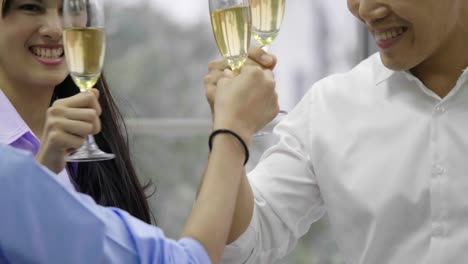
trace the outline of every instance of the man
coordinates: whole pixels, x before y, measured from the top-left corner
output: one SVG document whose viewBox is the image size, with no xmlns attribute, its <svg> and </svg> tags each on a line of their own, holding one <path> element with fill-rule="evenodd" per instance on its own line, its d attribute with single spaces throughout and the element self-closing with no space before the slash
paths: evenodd
<svg viewBox="0 0 468 264">
<path fill-rule="evenodd" d="M 332 230 L 340 251 L 347 263 L 371 264 L 396 263 L 466 263 L 468 243 L 468 74 L 465 70 L 468 65 L 468 0 L 348 0 L 349 10 L 369 28 L 379 48 L 379 53 L 368 58 L 348 73 L 331 76 L 315 84 L 295 109 L 274 129 L 280 138 L 278 144 L 267 150 L 259 164 L 242 182 L 230 238 L 234 242 L 225 249 L 224 263 L 273 263 L 291 251 L 299 238 L 306 233 L 312 223 L 328 212 Z M 206 86 L 209 101 L 215 88 L 212 84 L 225 66 L 221 60 L 210 63 L 210 79 Z M 259 57 L 251 58 L 266 67 Z"/>
</svg>

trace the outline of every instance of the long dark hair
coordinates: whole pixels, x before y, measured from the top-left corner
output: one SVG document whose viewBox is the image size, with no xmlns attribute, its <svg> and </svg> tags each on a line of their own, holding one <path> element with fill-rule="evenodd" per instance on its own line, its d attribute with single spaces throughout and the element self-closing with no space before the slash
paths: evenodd
<svg viewBox="0 0 468 264">
<path fill-rule="evenodd" d="M 127 211 L 134 216 L 147 223 L 151 223 L 151 215 L 145 193 L 146 189 L 151 186 L 151 183 L 146 184 L 143 188 L 138 179 L 130 157 L 127 132 L 123 118 L 111 94 L 103 74 L 96 85 L 96 87 L 100 92 L 99 100 L 102 110 L 101 119 L 102 129 L 100 133 L 95 136 L 96 142 L 103 151 L 116 154 L 115 159 L 107 161 L 72 164 L 67 165 L 68 170 L 72 177 L 79 191 L 89 195 L 100 205 L 117 207 Z M 69 75 L 63 82 L 56 86 L 51 102 L 61 98 L 66 98 L 78 94 L 79 90 Z M 3 0 L 2 16 L 6 15 L 11 4 L 12 0 Z"/>
<path fill-rule="evenodd" d="M 116 154 L 115 160 L 85 163 L 79 163 L 77 169 L 73 164 L 69 164 L 68 168 L 71 173 L 80 192 L 90 195 L 98 203 L 105 206 L 114 206 L 125 210 L 134 216 L 148 223 L 151 222 L 150 212 L 147 200 L 143 192 L 149 185 L 144 188 L 141 186 L 131 161 L 129 152 L 127 132 L 122 116 L 112 96 L 109 91 L 107 83 L 103 75 L 95 86 L 100 92 L 99 100 L 102 110 L 101 118 L 102 128 L 101 132 L 95 136 L 96 143 L 103 151 Z M 69 75 L 65 81 L 60 84 L 55 88 L 54 95 L 52 100 L 69 97 L 78 93 L 79 89 L 73 82 Z"/>
</svg>

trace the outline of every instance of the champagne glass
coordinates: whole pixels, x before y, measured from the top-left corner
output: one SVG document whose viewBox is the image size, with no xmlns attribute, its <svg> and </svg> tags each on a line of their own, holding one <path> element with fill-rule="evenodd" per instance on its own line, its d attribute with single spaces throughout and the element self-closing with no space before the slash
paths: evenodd
<svg viewBox="0 0 468 264">
<path fill-rule="evenodd" d="M 252 34 L 257 43 L 261 46 L 264 51 L 268 52 L 270 44 L 276 39 L 284 16 L 285 6 L 285 0 L 249 0 L 252 18 Z M 272 133 L 271 129 L 272 125 L 270 124 L 254 135 L 256 137 L 267 135 Z M 284 110 L 280 110 L 276 118 L 276 121 L 288 113 Z"/>
<path fill-rule="evenodd" d="M 252 17 L 252 31 L 253 37 L 262 47 L 266 52 L 270 44 L 275 40 L 277 36 L 283 19 L 285 8 L 285 0 L 250 0 L 250 5 Z"/>
<path fill-rule="evenodd" d="M 219 50 L 221 54 L 227 61 L 229 66 L 234 73 L 238 73 L 248 57 L 248 50 L 250 45 L 251 33 L 251 18 L 248 0 L 209 0 L 209 5 L 212 29 Z"/>
<path fill-rule="evenodd" d="M 79 88 L 81 92 L 89 92 L 92 87 L 96 84 L 100 77 L 104 59 L 105 49 L 104 12 L 103 0 L 63 0 L 63 26 L 64 24 L 63 38 L 66 60 L 69 72 L 74 82 Z M 114 158 L 114 154 L 105 153 L 99 149 L 92 135 L 88 135 L 84 144 L 74 153 L 66 158 L 66 161 L 81 162 L 106 160 Z"/>
</svg>

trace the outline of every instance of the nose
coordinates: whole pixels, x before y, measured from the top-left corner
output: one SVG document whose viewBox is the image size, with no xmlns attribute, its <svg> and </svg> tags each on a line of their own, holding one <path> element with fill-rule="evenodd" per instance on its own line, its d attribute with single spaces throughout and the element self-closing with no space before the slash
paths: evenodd
<svg viewBox="0 0 468 264">
<path fill-rule="evenodd" d="M 61 17 L 58 12 L 54 11 L 50 10 L 52 11 L 47 11 L 46 15 L 44 16 L 44 20 L 41 27 L 40 26 L 39 32 L 41 36 L 49 40 L 49 41 L 58 42 L 61 40 L 63 27 L 62 25 L 62 21 Z"/>
<path fill-rule="evenodd" d="M 383 0 L 348 0 L 348 7 L 352 14 L 365 23 L 375 22 L 383 19 L 390 15 L 390 8 L 385 4 Z"/>
</svg>

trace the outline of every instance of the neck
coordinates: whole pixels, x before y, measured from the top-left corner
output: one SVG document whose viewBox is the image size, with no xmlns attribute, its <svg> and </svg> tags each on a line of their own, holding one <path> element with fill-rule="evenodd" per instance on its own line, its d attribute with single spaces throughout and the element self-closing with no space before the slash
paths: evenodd
<svg viewBox="0 0 468 264">
<path fill-rule="evenodd" d="M 50 103 L 53 93 L 55 87 L 43 87 L 33 86 L 25 84 L 16 84 L 14 85 L 10 82 L 5 82 L 3 78 L 0 78 L 0 87 L 25 122 L 36 136 L 40 139 L 42 136 L 43 129 L 45 122 L 46 112 L 50 105 Z"/>
<path fill-rule="evenodd" d="M 453 89 L 464 70 L 468 67 L 468 54 L 466 51 L 466 43 L 468 43 L 468 29 L 461 30 L 451 36 L 452 41 L 440 48 L 441 52 L 439 52 L 411 70 L 411 72 L 423 82 L 429 89 L 433 91 L 442 98 L 443 98 Z"/>
</svg>

